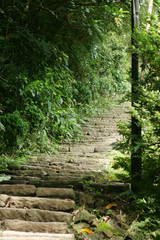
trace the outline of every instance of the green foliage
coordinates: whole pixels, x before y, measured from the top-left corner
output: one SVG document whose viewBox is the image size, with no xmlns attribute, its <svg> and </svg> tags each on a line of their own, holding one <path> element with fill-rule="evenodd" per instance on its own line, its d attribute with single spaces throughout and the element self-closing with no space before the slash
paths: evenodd
<svg viewBox="0 0 160 240">
<path fill-rule="evenodd" d="M 120 36 L 124 22 L 127 19 L 129 4 L 123 1 L 118 4 L 104 1 L 68 1 L 62 0 L 61 2 L 51 1 L 44 2 L 38 1 L 2 1 L 0 12 L 2 19 L 0 26 L 0 48 L 2 53 L 0 59 L 0 132 L 2 133 L 0 139 L 0 153 L 11 154 L 17 152 L 30 153 L 34 151 L 52 153 L 55 151 L 55 145 L 61 141 L 69 141 L 80 134 L 80 124 L 83 120 L 82 116 L 94 114 L 101 106 L 106 104 L 106 97 L 114 94 L 121 93 L 126 89 L 125 82 L 125 74 L 123 57 L 127 58 L 126 51 L 126 46 L 122 47 L 123 38 L 123 34 Z"/>
<path fill-rule="evenodd" d="M 134 240 L 139 239 L 137 240 L 150 239 L 158 239 L 159 233 L 160 220 L 159 217 L 160 210 L 159 203 L 159 191 L 157 192 L 156 193 L 157 189 L 155 189 L 155 193 L 151 195 L 152 194 L 147 194 L 139 196 L 140 197 L 134 196 L 134 200 L 132 203 L 132 207 L 136 212 L 138 216 L 136 220 L 131 224 L 129 232 L 129 236 Z"/>
<path fill-rule="evenodd" d="M 160 225 L 160 221 L 157 221 L 150 218 L 147 218 L 146 220 L 139 222 L 134 222 L 131 226 L 132 232 L 131 230 L 130 237 L 134 240 L 143 240 L 154 239 L 158 239 L 159 235 L 158 231 L 156 231 L 158 226 Z"/>
<path fill-rule="evenodd" d="M 133 51 L 137 51 L 140 57 L 142 72 L 141 77 L 143 81 L 140 90 L 141 94 L 139 98 L 139 102 L 135 107 L 130 110 L 131 114 L 137 119 L 139 123 L 142 127 L 142 140 L 140 143 L 137 139 L 137 144 L 133 150 L 131 143 L 131 122 L 127 123 L 119 124 L 120 133 L 123 137 L 123 140 L 117 143 L 117 149 L 121 150 L 124 155 L 117 158 L 117 163 L 116 161 L 115 167 L 122 167 L 126 170 L 130 172 L 130 152 L 136 152 L 139 147 L 143 148 L 142 149 L 142 158 L 143 170 L 144 188 L 148 188 L 147 185 L 151 187 L 152 184 L 160 182 L 160 160 L 159 162 L 160 156 L 160 116 L 159 112 L 160 108 L 160 99 L 159 84 L 160 72 L 159 68 L 160 62 L 159 63 L 160 57 L 160 40 L 159 33 L 160 27 L 159 22 L 156 15 L 154 18 L 152 15 L 152 21 L 150 21 L 151 27 L 147 30 L 138 30 L 135 36 L 137 38 L 139 45 L 139 49 L 133 49 Z"/>
<path fill-rule="evenodd" d="M 159 67 L 160 51 L 159 53 L 160 45 L 160 39 L 159 34 L 160 26 L 157 16 L 151 16 L 150 27 L 147 31 L 145 26 L 138 30 L 134 37 L 138 40 L 139 49 L 131 49 L 139 54 L 140 59 L 141 71 L 139 75 L 141 78 L 141 86 L 139 86 L 140 94 L 139 101 L 134 108 L 130 108 L 131 115 L 134 116 L 142 127 L 142 140 L 140 143 L 137 139 L 137 145 L 134 149 L 131 144 L 131 121 L 120 123 L 118 125 L 120 134 L 122 135 L 122 140 L 116 143 L 114 147 L 122 153 L 116 156 L 115 161 L 114 168 L 124 168 L 131 176 L 131 153 L 137 150 L 140 146 L 142 150 L 142 178 L 143 188 L 136 197 L 132 192 L 131 198 L 132 200 L 132 207 L 137 215 L 136 220 L 132 223 L 128 232 L 128 237 L 134 240 L 153 239 L 159 239 L 160 214 L 159 201 L 160 165 L 160 143 L 159 139 L 160 133 L 160 118 L 159 111 L 160 101 L 159 82 L 160 74 Z"/>
<path fill-rule="evenodd" d="M 158 186 L 155 186 L 154 190 L 151 194 L 149 191 L 143 193 L 141 192 L 137 195 L 130 191 L 127 191 L 121 194 L 122 199 L 124 199 L 130 203 L 129 206 L 129 213 L 128 211 L 129 216 L 128 220 L 132 222 L 128 223 L 127 221 L 128 225 L 127 227 L 128 229 L 126 238 L 130 238 L 134 240 L 141 240 L 145 239 L 146 240 L 151 239 L 151 240 L 155 239 L 159 239 L 160 216 L 159 197 L 159 190 L 160 190 Z"/>
<path fill-rule="evenodd" d="M 20 139 L 24 137 L 25 136 L 27 132 L 29 127 L 27 122 L 23 119 L 18 111 L 14 111 L 16 112 L 6 114 L 1 116 L 0 117 L 1 124 L 4 126 L 1 136 L 0 135 L 1 147 L 2 151 L 6 150 L 8 148 L 12 148 L 17 146 Z"/>
<path fill-rule="evenodd" d="M 56 140 L 55 142 L 53 138 L 53 140 L 48 137 L 47 134 L 46 130 L 42 128 L 43 129 L 36 129 L 30 133 L 29 132 L 23 142 L 19 145 L 19 150 L 16 151 L 16 154 L 20 155 L 24 154 L 25 155 L 31 155 L 34 153 L 46 153 L 51 154 L 55 153 L 56 149 Z"/>
<path fill-rule="evenodd" d="M 78 116 L 72 108 L 59 108 L 54 111 L 52 111 L 48 114 L 47 119 L 47 124 L 46 129 L 49 135 L 50 136 L 57 140 L 69 140 L 77 135 L 78 135 L 81 133 L 80 128 L 80 126 L 78 122 Z"/>
<path fill-rule="evenodd" d="M 0 169 L 7 169 L 5 170 L 11 169 L 15 169 L 20 168 L 21 164 L 26 162 L 26 157 L 8 157 L 4 155 L 1 155 L 0 158 Z"/>
<path fill-rule="evenodd" d="M 40 127 L 40 126 L 43 122 L 43 121 L 45 118 L 43 113 L 40 108 L 36 105 L 27 105 L 25 109 L 25 112 L 24 113 L 27 120 L 30 124 L 30 131 L 36 127 Z"/>
</svg>

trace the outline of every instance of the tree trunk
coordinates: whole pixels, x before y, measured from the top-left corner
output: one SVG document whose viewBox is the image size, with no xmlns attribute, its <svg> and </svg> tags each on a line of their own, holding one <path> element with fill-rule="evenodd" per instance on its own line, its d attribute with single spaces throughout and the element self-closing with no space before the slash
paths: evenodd
<svg viewBox="0 0 160 240">
<path fill-rule="evenodd" d="M 150 0 L 149 3 L 148 12 L 149 16 L 151 13 L 152 15 L 153 5 L 153 0 Z M 149 22 L 148 24 L 147 22 L 146 30 L 148 30 L 150 26 Z M 148 18 L 148 20 L 150 20 L 150 16 Z"/>
<path fill-rule="evenodd" d="M 152 14 L 153 6 L 153 0 L 150 0 L 149 2 L 148 13 L 149 17 L 148 15 L 148 20 L 150 20 L 150 14 Z M 144 81 L 145 69 L 145 64 L 142 65 L 141 76 L 141 81 Z M 148 23 L 147 22 L 146 29 L 147 31 L 150 27 L 150 24 Z"/>
<path fill-rule="evenodd" d="M 131 162 L 131 187 L 132 191 L 136 192 L 139 190 L 140 186 L 139 186 L 141 179 L 142 166 L 141 151 L 141 146 L 140 144 L 138 148 L 137 142 L 141 144 L 141 127 L 139 121 L 133 116 L 132 115 L 131 124 L 132 143 Z M 138 54 L 134 52 L 132 54 L 132 106 L 136 108 L 136 103 L 139 103 L 139 94 L 140 96 L 139 87 L 139 83 L 140 85 L 139 79 L 138 68 L 139 70 Z M 133 35 L 139 24 L 139 0 L 132 0 L 132 44 L 135 48 L 139 48 L 138 47 L 137 41 L 134 39 Z"/>
</svg>

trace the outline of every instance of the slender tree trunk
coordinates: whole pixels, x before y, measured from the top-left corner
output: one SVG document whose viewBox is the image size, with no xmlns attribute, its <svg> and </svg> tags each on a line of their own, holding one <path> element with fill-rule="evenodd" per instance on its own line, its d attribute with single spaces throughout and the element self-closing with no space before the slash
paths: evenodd
<svg viewBox="0 0 160 240">
<path fill-rule="evenodd" d="M 148 13 L 149 17 L 148 15 L 148 20 L 150 20 L 150 14 L 152 14 L 153 6 L 153 0 L 150 0 L 149 2 Z M 142 65 L 141 76 L 141 81 L 144 81 L 145 69 L 145 64 Z M 147 22 L 146 29 L 147 31 L 150 27 L 150 24 L 148 23 Z"/>
<path fill-rule="evenodd" d="M 141 152 L 141 147 L 138 147 L 137 142 L 141 142 L 141 127 L 139 121 L 133 116 L 132 115 L 131 124 L 132 143 L 131 164 L 131 187 L 132 191 L 137 192 L 139 188 L 139 184 L 141 180 L 142 165 Z M 132 55 L 132 106 L 136 108 L 136 103 L 139 103 L 139 93 L 140 95 L 139 88 L 139 84 L 140 84 L 138 71 L 139 69 L 138 54 L 133 52 Z M 138 46 L 137 42 L 134 38 L 133 35 L 139 24 L 139 0 L 132 0 L 132 44 L 136 49 Z"/>
<path fill-rule="evenodd" d="M 152 15 L 153 5 L 153 0 L 150 0 L 149 3 L 148 12 L 149 16 L 151 13 Z M 147 22 L 146 30 L 148 30 L 150 26 L 149 22 L 148 24 Z M 150 20 L 150 16 L 148 18 L 148 20 Z"/>
</svg>

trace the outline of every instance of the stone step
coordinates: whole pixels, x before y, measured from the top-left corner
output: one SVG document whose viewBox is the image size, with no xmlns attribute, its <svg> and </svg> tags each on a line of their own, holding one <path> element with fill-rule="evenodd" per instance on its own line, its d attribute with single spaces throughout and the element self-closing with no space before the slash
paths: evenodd
<svg viewBox="0 0 160 240">
<path fill-rule="evenodd" d="M 87 169 L 86 171 L 84 170 L 80 171 L 82 170 L 70 170 L 70 172 L 64 170 L 63 173 L 56 173 L 56 174 L 39 177 L 35 177 L 19 175 L 20 176 L 14 175 L 6 175 L 11 178 L 8 180 L 2 180 L 1 183 L 4 184 L 8 184 L 12 182 L 12 184 L 18 182 L 18 181 L 25 182 L 25 184 L 32 184 L 37 181 L 46 180 L 44 181 L 53 180 L 63 180 L 67 181 L 67 179 L 70 180 L 79 180 L 83 178 L 85 176 L 93 176 L 98 173 L 100 175 L 102 175 L 104 171 L 106 171 L 108 167 L 113 161 L 111 160 L 107 162 L 104 162 L 103 166 L 99 167 L 97 165 L 97 169 L 93 170 Z M 34 175 L 34 172 L 33 173 Z"/>
<path fill-rule="evenodd" d="M 116 109 L 115 111 L 109 110 L 111 111 L 107 111 L 106 113 L 99 114 L 101 115 L 94 116 L 86 120 L 85 122 L 87 121 L 91 122 L 90 121 L 97 119 L 103 119 L 107 120 L 114 119 L 118 118 L 119 120 L 122 119 L 124 118 L 122 117 L 128 116 L 128 109 L 124 110 L 125 109 L 121 110 L 123 109 Z"/>
<path fill-rule="evenodd" d="M 66 239 L 71 240 L 75 239 L 69 236 L 72 236 L 70 235 L 68 236 L 67 234 L 63 234 L 63 237 L 58 234 L 56 235 L 55 233 L 55 236 L 51 237 L 46 237 L 48 236 L 44 237 L 28 237 L 30 238 L 26 237 L 18 237 L 20 238 L 14 237 L 4 237 L 0 238 L 2 240 L 19 240 L 17 239 L 24 240 L 68 240 Z"/>
<path fill-rule="evenodd" d="M 91 126 L 94 121 L 97 122 L 103 120 L 103 125 L 106 126 L 106 124 L 104 123 L 108 122 L 115 123 L 117 121 L 121 121 L 126 118 L 129 118 L 129 114 L 126 112 L 122 114 L 123 113 L 119 113 L 117 110 L 117 113 L 109 113 L 96 116 L 90 118 L 83 123 L 84 125 L 88 124 L 90 125 L 91 123 Z"/>
<path fill-rule="evenodd" d="M 36 209 L 26 209 L 12 208 L 8 208 L 4 207 L 6 208 L 0 208 L 0 219 L 9 219 L 11 220 L 16 219 L 29 221 L 38 222 L 67 222 L 68 224 L 71 222 L 72 218 L 72 214 L 64 212 L 58 211 L 59 212 L 53 211 L 44 210 Z"/>
<path fill-rule="evenodd" d="M 47 171 L 49 172 L 46 171 L 46 174 L 42 175 L 36 173 L 38 172 L 30 171 L 32 172 L 28 172 L 28 175 L 22 171 L 19 172 L 19 175 L 10 175 L 14 173 L 12 171 L 11 174 L 6 173 L 6 175 L 10 176 L 12 180 L 22 179 L 27 180 L 47 179 L 51 178 L 55 179 L 54 178 L 69 177 L 81 177 L 84 175 L 89 174 L 93 174 L 97 172 L 102 172 L 106 169 L 107 163 L 107 161 L 106 161 L 102 164 L 95 166 L 93 165 L 85 167 L 81 169 L 78 165 L 76 170 L 76 168 L 70 168 L 58 169 L 58 165 L 57 168 L 55 170 L 51 170 L 54 172 Z M 109 159 L 108 162 L 110 162 Z"/>
<path fill-rule="evenodd" d="M 43 180 L 39 178 L 39 179 L 21 180 L 21 183 L 25 185 L 30 184 L 34 185 L 36 187 L 42 187 L 57 188 L 55 187 L 62 188 L 66 188 L 73 187 L 75 183 L 76 187 L 81 180 L 82 182 L 83 177 L 75 177 L 73 176 L 72 178 L 64 177 L 66 178 L 60 176 L 60 177 L 51 178 L 53 179 L 46 181 L 44 178 Z M 19 184 L 19 179 L 15 180 L 12 180 L 12 179 L 8 181 L 2 181 L 3 185 L 15 185 Z"/>
<path fill-rule="evenodd" d="M 74 158 L 67 159 L 65 163 L 65 161 L 63 162 L 60 158 L 59 161 L 50 163 L 49 164 L 45 163 L 44 166 L 44 172 L 52 171 L 53 172 L 58 172 L 62 169 L 70 169 L 71 166 L 74 170 L 75 168 L 76 164 L 79 168 L 81 165 L 83 170 L 85 168 L 84 165 L 88 166 L 86 168 L 94 169 L 95 164 L 101 167 L 105 161 L 110 160 L 110 158 L 106 156 L 105 155 L 107 154 L 102 152 L 100 153 L 104 155 L 99 156 L 99 158 L 94 158 L 93 156 L 87 157 L 82 157 L 78 159 L 76 157 Z M 42 165 L 37 167 L 35 163 L 29 163 L 27 170 L 31 170 L 36 171 L 40 170 L 41 171 L 43 167 Z M 0 177 L 1 176 L 5 175 L 3 174 L 12 175 L 10 174 L 11 172 L 9 171 L 1 171 Z M 67 164 L 73 164 L 69 167 L 67 167 Z M 25 170 L 27 169 L 23 169 L 23 167 L 22 166 L 22 170 Z"/>
<path fill-rule="evenodd" d="M 33 169 L 41 170 L 44 169 L 44 171 L 47 171 L 47 169 L 52 168 L 56 168 L 60 169 L 64 166 L 68 166 L 70 168 L 72 165 L 73 167 L 75 166 L 71 164 L 74 164 L 78 166 L 88 165 L 88 167 L 94 165 L 94 166 L 97 164 L 101 165 L 102 161 L 103 163 L 106 161 L 111 159 L 107 156 L 106 157 L 106 153 L 102 152 L 93 152 L 95 153 L 81 154 L 75 154 L 75 156 L 71 155 L 68 153 L 60 155 L 56 158 L 51 160 L 47 162 L 47 161 L 43 163 L 32 162 L 30 161 L 29 160 L 28 165 L 25 165 L 24 170 L 28 170 Z M 29 168 L 26 167 L 29 166 Z M 110 152 L 112 152 L 111 150 Z M 22 168 L 23 170 L 23 167 Z"/>
<path fill-rule="evenodd" d="M 1 223 L 1 228 L 6 230 L 19 231 L 28 232 L 32 232 L 37 233 L 35 232 L 44 233 L 58 233 L 63 234 L 67 233 L 67 229 L 68 227 L 67 223 L 63 222 L 39 222 L 27 221 L 16 219 L 12 220 L 6 219 Z"/>
<path fill-rule="evenodd" d="M 31 183 L 38 187 L 42 187 L 46 188 L 55 187 L 61 188 L 62 187 L 71 187 L 75 189 L 83 190 L 84 188 L 84 184 L 83 180 L 87 178 L 88 180 L 91 179 L 95 179 L 95 176 L 90 176 L 92 175 L 88 176 L 87 175 L 82 178 L 63 179 L 59 180 L 53 180 L 43 181 L 45 180 L 35 181 Z"/>
<path fill-rule="evenodd" d="M 88 123 L 92 123 L 92 121 L 102 120 L 107 121 L 107 120 L 109 121 L 113 120 L 112 121 L 114 120 L 115 122 L 116 120 L 120 121 L 122 118 L 122 120 L 127 117 L 128 117 L 128 113 L 117 113 L 119 112 L 115 113 L 111 112 L 110 113 L 104 114 L 90 118 L 88 121 L 90 122 Z"/>
<path fill-rule="evenodd" d="M 4 184 L 6 185 L 0 184 L 0 194 L 15 195 L 26 196 L 30 196 L 35 195 L 36 189 L 37 188 L 33 185 L 18 184 L 14 185 Z"/>
<path fill-rule="evenodd" d="M 57 187 L 61 188 L 66 187 L 78 186 L 82 184 L 81 183 L 86 177 L 91 179 L 95 179 L 97 175 L 98 175 L 103 178 L 104 174 L 105 171 L 106 173 L 107 166 L 106 164 L 106 168 L 104 172 L 102 170 L 98 170 L 91 174 L 90 172 L 83 174 L 80 177 L 80 174 L 74 175 L 74 174 L 59 176 L 50 176 L 42 178 L 38 178 L 22 177 L 21 178 L 16 176 L 17 177 L 8 181 L 3 182 L 4 186 L 6 184 L 14 185 L 20 182 L 18 181 L 20 181 L 24 184 L 31 184 L 37 187 L 48 187 L 50 188 L 55 187 L 53 188 Z M 108 167 L 110 164 L 111 163 L 108 163 Z"/>
<path fill-rule="evenodd" d="M 35 186 L 31 185 L 20 184 L 14 185 L 6 185 L 8 184 L 2 185 L 1 183 L 0 188 L 0 194 L 4 194 L 17 196 L 18 195 L 23 196 L 27 196 L 34 195 L 38 197 L 49 197 L 67 199 L 75 199 L 75 192 L 73 189 L 69 188 L 36 188 Z M 32 191 L 26 191 L 30 189 L 31 187 Z"/>
<path fill-rule="evenodd" d="M 101 159 L 97 159 L 92 162 L 84 158 L 85 159 L 79 159 L 79 160 L 75 158 L 76 159 L 72 158 L 74 159 L 69 160 L 66 162 L 54 162 L 43 166 L 40 166 L 32 165 L 32 163 L 29 165 L 21 166 L 20 170 L 26 170 L 39 171 L 43 171 L 50 174 L 51 173 L 55 171 L 56 172 L 60 172 L 61 170 L 68 169 L 75 169 L 79 168 L 84 169 L 96 169 L 95 164 L 96 161 L 97 167 L 101 167 L 104 165 L 101 163 Z M 3 171 L 0 171 L 2 173 L 3 175 Z M 9 171 L 7 171 L 4 173 L 8 172 L 9 174 Z M 103 163 L 104 161 L 103 160 L 105 159 L 102 159 Z"/>
<path fill-rule="evenodd" d="M 36 195 L 39 197 L 57 197 L 61 198 L 65 199 L 63 198 L 75 199 L 75 192 L 73 189 L 69 188 L 68 189 L 66 188 L 60 188 L 62 189 L 58 188 L 37 188 L 36 191 Z"/>
<path fill-rule="evenodd" d="M 91 135 L 88 134 L 84 135 L 83 139 L 81 140 L 79 142 L 72 144 L 64 143 L 66 144 L 61 144 L 59 147 L 59 151 L 63 151 L 70 152 L 72 155 L 72 148 L 78 148 L 78 146 L 83 149 L 86 148 L 86 149 L 82 151 L 87 153 L 89 152 L 93 152 L 92 148 L 94 148 L 97 144 L 99 145 L 106 144 L 106 146 L 111 145 L 114 141 L 115 143 L 116 139 L 120 139 L 119 133 L 118 135 L 115 131 L 115 133 L 110 133 L 111 132 L 107 133 L 103 133 L 105 134 L 97 133 Z M 89 140 L 88 141 L 88 142 L 86 141 L 86 143 L 80 142 L 84 140 Z M 79 151 L 75 151 L 73 152 L 77 152 Z M 57 154 L 56 156 L 58 156 Z"/>
<path fill-rule="evenodd" d="M 59 234 L 43 233 L 29 233 L 25 232 L 11 231 L 0 231 L 0 239 L 3 240 L 74 240 L 74 235 L 72 234 Z"/>
<path fill-rule="evenodd" d="M 94 161 L 97 163 L 99 162 L 99 159 L 103 159 L 106 158 L 106 153 L 97 153 L 93 152 L 95 153 L 85 154 L 78 154 L 74 156 L 70 156 L 69 153 L 66 153 L 65 158 L 65 160 L 63 156 L 64 154 L 58 156 L 57 158 L 53 159 L 49 162 L 41 163 L 33 162 L 29 161 L 28 164 L 29 165 L 34 167 L 32 168 L 43 168 L 43 166 L 47 168 L 49 168 L 53 166 L 56 166 L 62 164 L 62 165 L 66 163 L 80 163 L 78 164 L 84 163 L 91 164 L 93 160 Z"/>
<path fill-rule="evenodd" d="M 76 144 L 77 143 L 82 144 L 87 144 L 85 143 L 97 145 L 98 144 L 112 145 L 116 140 L 115 141 L 115 137 L 114 136 L 113 140 L 109 137 L 103 137 L 103 141 L 102 139 L 96 140 L 98 137 L 92 136 L 93 135 L 87 136 L 89 135 L 84 135 L 83 139 L 81 140 L 77 140 Z M 121 139 L 120 136 L 117 135 L 116 139 L 119 140 Z"/>
<path fill-rule="evenodd" d="M 30 172 L 30 175 L 23 175 L 23 172 L 19 172 L 19 175 L 5 175 L 10 177 L 10 179 L 8 180 L 2 180 L 1 183 L 3 183 L 5 182 L 6 184 L 12 181 L 26 181 L 26 183 L 31 184 L 32 181 L 44 180 L 48 181 L 46 180 L 58 179 L 56 180 L 65 179 L 74 179 L 81 178 L 86 175 L 93 175 L 97 173 L 98 172 L 99 174 L 104 172 L 103 171 L 107 169 L 107 163 L 104 163 L 103 168 L 102 166 L 95 168 L 89 168 L 85 170 L 83 169 L 64 169 L 58 172 L 53 172 L 53 173 L 40 176 L 40 174 L 34 173 L 34 171 Z M 35 178 L 34 176 L 35 174 Z M 109 165 L 109 162 L 108 163 Z"/>
<path fill-rule="evenodd" d="M 91 129 L 97 128 L 102 129 L 109 126 L 109 127 L 117 129 L 117 125 L 118 121 L 113 121 L 113 119 L 109 120 L 98 119 L 98 121 L 96 118 L 95 120 L 91 120 L 91 121 L 82 126 L 82 133 L 83 133 L 83 129 L 88 129 L 86 128 Z M 83 134 L 82 135 L 81 137 L 83 137 Z"/>
<path fill-rule="evenodd" d="M 100 146 L 109 147 L 115 142 L 118 137 L 119 140 L 120 138 L 117 134 L 117 137 L 116 139 L 114 135 L 114 141 L 110 140 L 110 136 L 105 138 L 105 141 L 99 140 L 89 140 L 88 135 L 86 140 L 84 136 L 84 141 L 85 141 L 87 142 L 82 142 L 83 140 L 71 145 L 72 144 L 64 144 L 59 146 L 60 151 L 61 150 L 63 149 L 65 151 L 70 151 L 72 154 L 72 148 L 78 147 L 79 146 L 81 148 L 86 148 L 84 147 L 88 148 L 86 149 L 87 151 L 91 149 L 93 147 L 94 149 L 97 145 Z M 98 138 L 96 137 L 90 136 L 90 138 Z M 93 151 L 92 149 L 91 152 Z"/>
<path fill-rule="evenodd" d="M 110 117 L 106 118 L 108 117 L 97 118 L 91 119 L 90 120 L 88 124 L 90 126 L 98 126 L 96 125 L 100 126 L 104 126 L 112 124 L 110 125 L 113 126 L 115 125 L 116 127 L 116 124 L 120 121 L 128 120 L 128 115 L 124 115 L 122 116 L 112 116 L 112 118 Z"/>
<path fill-rule="evenodd" d="M 78 186 L 81 190 L 83 187 L 83 179 L 85 178 L 74 178 L 70 179 L 66 178 L 67 179 L 62 178 L 60 179 L 49 180 L 47 181 L 43 180 L 35 181 L 31 181 L 31 183 L 35 185 L 37 187 L 54 188 L 58 187 L 59 188 L 67 188 L 71 187 L 74 188 L 78 188 Z M 15 184 L 15 181 L 12 183 Z"/>
<path fill-rule="evenodd" d="M 83 172 L 81 173 L 88 171 L 94 172 L 96 169 L 103 166 L 102 163 L 99 162 L 99 160 L 96 160 L 97 167 L 96 165 L 95 167 L 95 161 L 91 162 L 86 160 L 86 163 L 83 163 L 83 160 L 80 164 L 78 161 L 76 163 L 72 162 L 65 163 L 61 162 L 50 164 L 50 166 L 46 167 L 45 166 L 40 168 L 40 167 L 29 166 L 29 167 L 27 170 L 22 168 L 23 169 L 17 170 L 0 170 L 1 177 L 2 175 L 3 174 L 8 175 L 21 176 L 19 175 L 28 176 L 40 177 L 45 176 L 53 176 L 59 174 L 70 173 L 75 172 L 75 174 L 78 172 Z M 101 149 L 97 147 L 95 150 L 95 151 L 99 149 L 99 150 Z M 89 162 L 89 164 L 87 163 Z"/>
<path fill-rule="evenodd" d="M 84 135 L 88 134 L 86 135 L 93 134 L 94 136 L 94 133 L 113 133 L 117 132 L 117 128 L 115 127 L 110 127 L 100 126 L 96 126 L 90 125 L 92 126 L 83 126 L 82 129 L 82 134 L 86 134 Z"/>
<path fill-rule="evenodd" d="M 85 178 L 78 181 L 79 180 L 68 180 L 68 182 L 65 180 L 58 181 L 54 180 L 50 181 L 42 181 L 42 180 L 38 182 L 35 181 L 35 185 L 38 186 L 37 189 L 37 196 L 43 197 L 47 197 L 47 191 L 48 193 L 48 197 L 52 197 L 52 193 L 53 195 L 53 197 L 60 194 L 61 195 L 62 193 L 63 192 L 59 193 L 59 189 L 60 189 L 64 187 L 75 187 L 75 188 L 80 190 L 84 190 L 84 185 L 83 181 Z M 102 189 L 106 189 L 108 193 L 115 192 L 123 192 L 129 189 L 130 188 L 129 184 L 127 184 L 119 182 L 106 182 L 106 180 L 103 184 L 103 182 L 97 183 L 99 182 L 89 184 L 88 186 L 94 187 L 96 189 L 101 191 Z M 87 179 L 91 179 L 93 180 L 95 176 L 87 176 L 86 175 Z M 59 187 L 56 193 L 53 189 L 53 187 Z M 65 193 L 66 190 L 64 191 L 64 195 Z M 66 189 L 69 189 L 67 188 L 63 188 Z M 67 193 L 66 197 L 68 195 Z M 12 186 L 11 184 L 10 186 Z"/>
<path fill-rule="evenodd" d="M 107 137 L 101 136 L 97 137 L 89 135 L 85 135 L 84 135 L 82 140 L 81 138 L 81 141 L 86 140 L 90 141 L 93 140 L 91 141 L 104 142 L 108 142 L 110 145 L 110 142 L 115 142 L 115 137 L 113 137 L 109 136 L 109 138 Z"/>
<path fill-rule="evenodd" d="M 69 146 L 64 145 L 64 146 L 61 145 L 59 149 L 60 152 L 64 152 L 79 153 L 94 153 L 95 151 L 95 150 L 97 143 L 96 145 L 92 144 L 94 145 L 90 144 L 91 145 L 87 144 L 86 145 L 84 144 L 76 144 L 78 145 L 71 146 L 67 145 Z M 113 148 L 111 146 L 107 144 L 104 148 L 104 152 L 106 152 L 106 153 Z"/>
<path fill-rule="evenodd" d="M 9 207 L 12 208 L 28 208 L 26 209 L 36 208 L 45 210 L 56 211 L 73 211 L 75 207 L 75 202 L 72 200 L 64 200 L 55 198 L 55 199 L 48 198 L 30 197 L 22 197 L 12 196 L 1 194 L 0 197 L 0 207 L 5 207 L 8 201 L 9 203 Z"/>
<path fill-rule="evenodd" d="M 86 169 L 90 168 L 91 170 L 93 167 L 93 170 L 95 166 L 103 167 L 103 165 L 106 161 L 106 163 L 112 159 L 112 157 L 107 155 L 112 153 L 112 151 L 111 150 L 108 154 L 104 152 L 95 152 L 91 154 L 86 156 L 84 155 L 80 157 L 74 157 L 68 158 L 63 160 L 63 158 L 58 159 L 49 163 L 39 164 L 37 168 L 37 164 L 32 162 L 28 163 L 29 168 L 28 166 L 27 170 L 40 170 L 44 169 L 44 176 L 46 175 L 46 172 L 50 171 L 51 168 L 51 172 L 60 172 L 62 168 L 63 169 L 69 169 L 72 167 L 73 169 L 77 167 L 82 167 L 82 169 L 86 168 Z M 9 175 L 10 172 L 4 171 L 6 172 L 1 171 L 2 175 L 4 173 Z M 83 166 L 87 165 L 86 166 L 86 167 Z M 26 168 L 24 169 L 25 171 L 26 169 Z M 70 166 L 68 165 L 71 164 Z M 21 169 L 23 170 L 23 168 Z M 44 168 L 43 167 L 44 165 Z"/>
<path fill-rule="evenodd" d="M 28 237 L 30 238 L 26 237 L 19 237 L 21 238 L 13 237 L 4 237 L 0 238 L 2 240 L 19 240 L 17 239 L 24 240 L 68 240 L 66 239 L 71 240 L 75 239 L 69 236 L 71 235 L 67 236 L 66 235 L 65 233 L 63 236 L 63 237 L 58 234 L 56 236 L 56 233 L 54 237 L 41 237 L 43 238 L 39 237 Z"/>
<path fill-rule="evenodd" d="M 28 163 L 33 163 L 37 165 L 42 164 L 48 163 L 59 162 L 60 160 L 60 159 L 64 161 L 65 158 L 66 161 L 72 158 L 79 158 L 83 157 L 88 158 L 90 157 L 95 158 L 100 158 L 101 155 L 102 157 L 102 154 L 100 153 L 73 153 L 69 152 L 63 153 L 64 152 L 60 153 L 59 153 L 55 155 L 49 156 L 51 155 L 46 155 L 42 154 L 35 157 L 35 156 L 30 158 L 28 161 Z M 104 154 L 103 154 L 104 157 L 106 155 Z"/>
</svg>

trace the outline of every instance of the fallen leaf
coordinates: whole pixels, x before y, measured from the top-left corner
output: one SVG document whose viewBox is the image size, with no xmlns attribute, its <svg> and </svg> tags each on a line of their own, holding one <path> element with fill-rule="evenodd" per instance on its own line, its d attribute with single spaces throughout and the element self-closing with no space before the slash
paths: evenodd
<svg viewBox="0 0 160 240">
<path fill-rule="evenodd" d="M 112 204 L 109 204 L 104 208 L 109 209 L 113 207 L 115 207 L 118 206 L 114 203 L 110 203 Z"/>
<path fill-rule="evenodd" d="M 85 228 L 80 230 L 83 230 L 79 233 L 85 232 L 83 233 L 89 234 L 93 234 L 93 231 L 89 230 L 91 229 Z"/>
<path fill-rule="evenodd" d="M 60 171 L 60 170 L 56 168 L 51 169 L 58 172 Z"/>
</svg>

